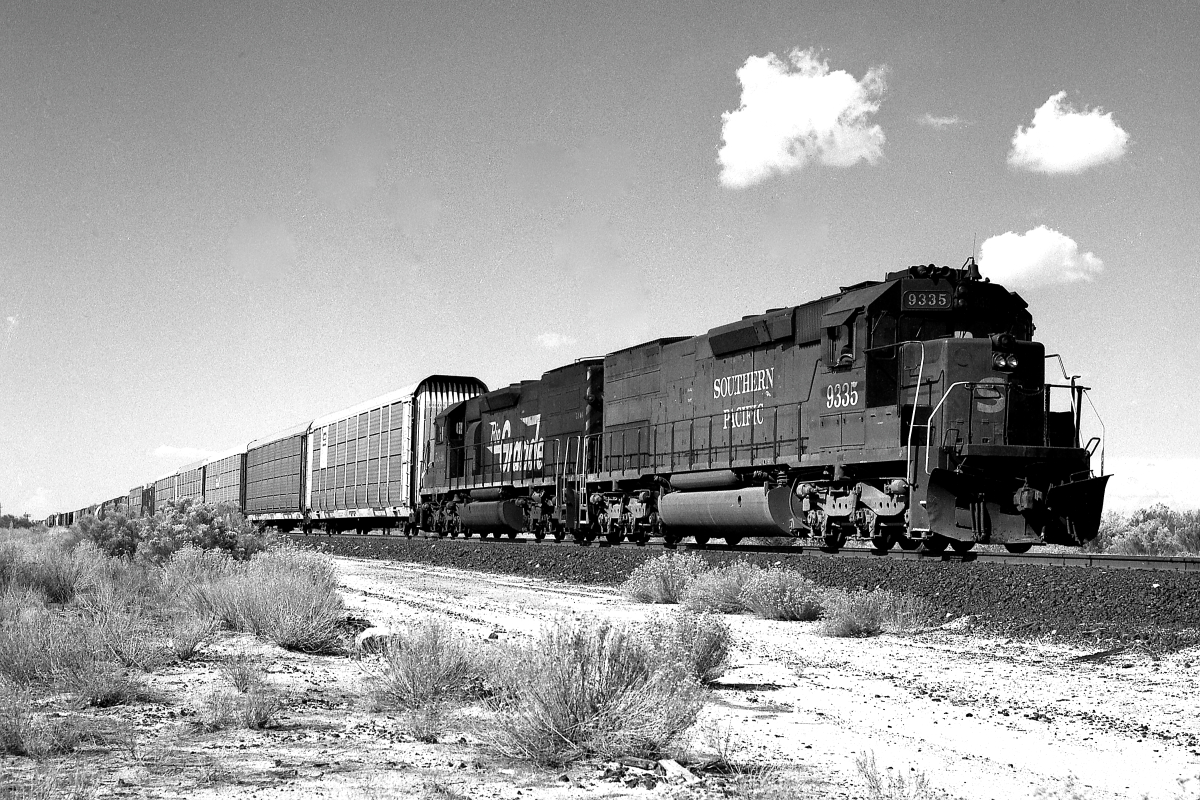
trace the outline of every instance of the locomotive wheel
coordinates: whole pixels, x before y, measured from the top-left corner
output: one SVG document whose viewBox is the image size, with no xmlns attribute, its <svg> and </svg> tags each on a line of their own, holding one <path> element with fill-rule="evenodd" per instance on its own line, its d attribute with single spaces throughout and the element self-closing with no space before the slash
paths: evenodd
<svg viewBox="0 0 1200 800">
<path fill-rule="evenodd" d="M 709 541 L 709 536 L 705 534 L 695 535 L 692 537 L 696 545 L 702 546 L 706 546 Z"/>
<path fill-rule="evenodd" d="M 553 530 L 553 537 L 556 542 L 561 542 L 565 539 L 566 531 L 564 527 L 560 524 L 556 524 Z"/>
<path fill-rule="evenodd" d="M 728 535 L 724 537 L 726 545 L 730 547 L 736 546 L 742 539 L 743 537 L 739 535 Z"/>
<path fill-rule="evenodd" d="M 1005 548 L 1009 553 L 1020 554 L 1028 552 L 1033 547 L 1032 543 L 1020 543 L 1016 544 L 1004 544 Z"/>
<path fill-rule="evenodd" d="M 895 543 L 895 538 L 890 534 L 882 533 L 871 537 L 871 542 L 874 548 L 881 551 L 889 551 Z"/>
<path fill-rule="evenodd" d="M 909 551 L 913 551 L 920 547 L 920 542 L 904 535 L 900 535 L 896 537 L 896 542 L 902 550 Z"/>
<path fill-rule="evenodd" d="M 611 545 L 619 545 L 624 540 L 624 536 L 620 530 L 614 528 L 608 531 L 605 535 L 605 540 Z"/>
<path fill-rule="evenodd" d="M 544 540 L 546 535 L 545 529 L 539 525 L 533 530 L 533 534 L 536 541 L 540 542 Z"/>
<path fill-rule="evenodd" d="M 966 553 L 973 549 L 975 542 L 971 541 L 951 540 L 950 542 L 951 546 L 956 553 Z"/>
<path fill-rule="evenodd" d="M 580 544 L 586 544 L 588 540 L 585 532 L 581 530 L 577 530 L 572 533 L 574 541 Z"/>
<path fill-rule="evenodd" d="M 949 540 L 937 534 L 933 534 L 921 542 L 921 550 L 926 553 L 933 554 L 940 554 L 944 552 L 949 543 Z"/>
<path fill-rule="evenodd" d="M 460 532 L 454 529 L 449 530 L 449 537 L 452 538 L 457 538 Z"/>
<path fill-rule="evenodd" d="M 823 527 L 823 534 L 822 536 L 824 544 L 827 548 L 838 550 L 845 546 L 847 539 L 847 534 L 845 528 L 828 517 L 825 517 Z"/>
<path fill-rule="evenodd" d="M 662 537 L 663 539 L 664 547 L 674 550 L 681 540 L 681 537 L 667 533 L 664 533 Z"/>
</svg>

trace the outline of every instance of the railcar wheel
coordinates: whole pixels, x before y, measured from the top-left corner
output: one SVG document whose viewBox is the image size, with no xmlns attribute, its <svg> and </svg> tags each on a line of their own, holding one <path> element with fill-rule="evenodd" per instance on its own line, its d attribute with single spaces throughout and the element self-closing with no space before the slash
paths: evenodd
<svg viewBox="0 0 1200 800">
<path fill-rule="evenodd" d="M 544 527 L 538 526 L 533 530 L 534 540 L 540 542 L 545 539 L 546 533 Z"/>
<path fill-rule="evenodd" d="M 514 530 L 509 530 L 507 533 L 507 538 L 510 540 L 515 540 L 519 532 Z M 497 538 L 499 538 L 499 534 L 497 534 Z"/>
<path fill-rule="evenodd" d="M 605 540 L 611 545 L 619 545 L 625 538 L 621 531 L 617 530 L 610 530 L 605 535 Z"/>
<path fill-rule="evenodd" d="M 681 537 L 667 533 L 662 534 L 664 546 L 669 549 L 675 549 L 681 540 Z"/>
<path fill-rule="evenodd" d="M 1028 552 L 1033 547 L 1032 543 L 1019 543 L 1015 544 L 1004 544 L 1005 548 L 1009 553 L 1020 554 Z"/>
<path fill-rule="evenodd" d="M 973 549 L 975 542 L 971 541 L 951 540 L 950 542 L 951 546 L 956 553 L 966 553 Z"/>
<path fill-rule="evenodd" d="M 921 547 L 922 552 L 933 554 L 940 554 L 944 552 L 950 541 L 938 534 L 934 534 L 922 541 Z"/>
<path fill-rule="evenodd" d="M 449 537 L 453 539 L 454 538 L 458 538 L 460 532 L 454 529 L 449 530 Z"/>
<path fill-rule="evenodd" d="M 702 546 L 706 546 L 709 541 L 709 536 L 705 534 L 695 535 L 692 537 L 696 545 Z"/>
<path fill-rule="evenodd" d="M 730 547 L 736 546 L 743 538 L 741 535 L 728 535 L 724 537 L 726 545 Z"/>
<path fill-rule="evenodd" d="M 564 526 L 560 524 L 556 524 L 553 530 L 553 537 L 556 542 L 563 542 L 566 536 L 566 530 Z"/>
</svg>

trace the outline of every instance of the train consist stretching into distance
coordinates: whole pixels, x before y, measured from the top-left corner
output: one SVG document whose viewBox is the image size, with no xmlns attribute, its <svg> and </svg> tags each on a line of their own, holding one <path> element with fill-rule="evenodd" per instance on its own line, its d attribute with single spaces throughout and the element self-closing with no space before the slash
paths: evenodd
<svg viewBox="0 0 1200 800">
<path fill-rule="evenodd" d="M 1020 296 L 981 277 L 972 258 L 960 269 L 921 264 L 801 305 L 768 310 L 693 337 L 659 339 L 595 358 L 584 359 L 492 392 L 476 378 L 441 375 L 250 443 L 242 450 L 192 465 L 95 507 L 49 517 L 48 524 L 71 524 L 82 515 L 120 509 L 146 515 L 174 500 L 233 501 L 256 524 L 288 530 L 424 530 L 447 536 L 496 535 L 637 541 L 723 538 L 731 546 L 746 536 L 820 538 L 828 548 L 863 539 L 878 548 L 970 549 L 976 543 L 1002 544 L 1015 553 L 1039 544 L 1080 545 L 1097 535 L 1108 477 L 1090 468 L 1100 438 L 1081 442 L 1081 417 L 1087 389 L 1064 374 L 1064 383 L 1047 383 L 1045 347 L 1033 341 L 1034 323 Z"/>
</svg>

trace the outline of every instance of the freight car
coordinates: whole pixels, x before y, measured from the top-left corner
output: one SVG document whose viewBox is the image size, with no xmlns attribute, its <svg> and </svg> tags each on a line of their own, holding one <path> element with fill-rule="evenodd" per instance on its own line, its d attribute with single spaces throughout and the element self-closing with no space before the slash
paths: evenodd
<svg viewBox="0 0 1200 800">
<path fill-rule="evenodd" d="M 977 543 L 997 543 L 1017 553 L 1044 543 L 1079 545 L 1097 536 L 1107 477 L 1090 469 L 1100 439 L 1080 440 L 1086 386 L 1045 381 L 1046 348 L 1033 340 L 1034 323 L 1021 297 L 981 277 L 972 258 L 960 269 L 919 265 L 802 305 L 769 310 L 693 337 L 660 339 L 576 364 L 450 406 L 436 418 L 428 445 L 434 454 L 422 491 L 421 525 L 443 535 L 516 535 L 520 530 L 563 538 L 678 542 L 687 535 L 702 543 L 719 536 L 732 545 L 746 536 L 813 536 L 835 549 L 856 538 L 880 547 L 969 550 Z"/>
</svg>

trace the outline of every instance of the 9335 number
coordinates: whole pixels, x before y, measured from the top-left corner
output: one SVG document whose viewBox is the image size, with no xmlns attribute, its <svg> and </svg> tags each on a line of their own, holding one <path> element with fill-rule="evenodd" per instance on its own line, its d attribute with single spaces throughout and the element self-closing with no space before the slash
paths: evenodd
<svg viewBox="0 0 1200 800">
<path fill-rule="evenodd" d="M 850 407 L 856 406 L 859 400 L 858 381 L 827 385 L 826 393 L 827 409 Z"/>
</svg>

